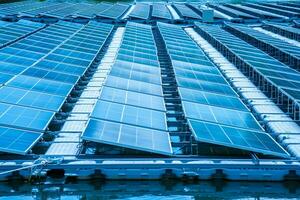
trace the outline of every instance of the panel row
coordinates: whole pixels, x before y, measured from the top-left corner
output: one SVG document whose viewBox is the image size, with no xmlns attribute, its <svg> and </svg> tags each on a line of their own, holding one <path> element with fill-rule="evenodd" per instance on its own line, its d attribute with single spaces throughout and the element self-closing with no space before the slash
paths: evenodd
<svg viewBox="0 0 300 200">
<path fill-rule="evenodd" d="M 30 148 L 37 141 L 37 137 L 32 137 L 32 131 L 38 131 L 39 138 L 46 129 L 54 116 L 61 108 L 66 99 L 70 94 L 74 86 L 83 75 L 95 58 L 112 29 L 112 25 L 91 22 L 86 25 L 75 24 L 67 22 L 59 22 L 14 43 L 0 50 L 1 63 L 0 72 L 7 73 L 10 77 L 0 89 L 1 95 L 0 99 L 2 115 L 0 118 L 0 125 L 7 127 L 21 129 L 22 137 L 19 138 L 27 142 L 20 147 L 6 143 L 1 146 L 6 152 L 18 152 L 22 154 L 26 153 Z M 6 137 L 6 131 L 4 128 L 3 137 Z M 27 131 L 29 138 L 25 139 Z M 16 144 L 21 141 L 12 141 Z"/>
<path fill-rule="evenodd" d="M 214 64 L 208 59 L 204 53 L 196 44 L 185 32 L 181 27 L 167 24 L 159 23 L 158 27 L 165 41 L 166 46 L 171 59 L 180 93 L 184 112 L 196 141 L 205 142 L 227 146 L 256 152 L 285 157 L 287 154 L 269 135 L 265 133 L 249 110 L 245 106 L 227 82 Z M 226 131 L 227 127 L 231 131 Z"/>
<path fill-rule="evenodd" d="M 167 155 L 172 155 L 172 150 L 169 135 L 167 131 L 166 118 L 166 110 L 162 93 L 162 86 L 156 48 L 153 37 L 151 26 L 134 23 L 127 23 L 123 39 L 115 62 L 110 72 L 107 77 L 98 100 L 91 115 L 86 129 L 83 135 L 83 139 L 91 141 L 155 153 Z"/>
</svg>

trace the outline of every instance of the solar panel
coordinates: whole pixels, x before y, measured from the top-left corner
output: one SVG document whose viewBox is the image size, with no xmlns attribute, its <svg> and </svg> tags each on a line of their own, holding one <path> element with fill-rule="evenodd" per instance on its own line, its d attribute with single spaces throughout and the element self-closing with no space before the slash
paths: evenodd
<svg viewBox="0 0 300 200">
<path fill-rule="evenodd" d="M 26 90 L 15 88 L 5 86 L 0 88 L 0 95 L 1 93 L 0 100 L 1 102 L 6 103 L 12 104 L 29 107 L 57 112 L 58 112 L 65 100 L 65 97 L 58 96 L 54 95 L 49 95 L 49 94 Z"/>
<path fill-rule="evenodd" d="M 40 23 L 32 22 L 24 20 L 20 20 L 20 21 L 13 23 L 9 23 L 2 27 L 0 27 L 0 46 L 2 46 L 7 45 L 7 44 L 23 37 L 35 31 L 44 27 L 45 25 Z"/>
<path fill-rule="evenodd" d="M 117 60 L 116 60 L 114 64 L 114 68 L 131 70 L 134 71 L 147 73 L 152 74 L 158 76 L 160 76 L 161 72 L 160 73 L 160 68 L 156 67 L 151 67 L 147 65 L 134 63 L 125 61 Z"/>
<path fill-rule="evenodd" d="M 11 128 L 4 127 L 0 127 L 0 139 L 1 137 L 0 144 L 0 151 L 3 152 L 9 153 L 22 154 L 22 155 L 26 154 L 37 141 L 41 138 L 42 134 L 42 133 L 33 132 L 24 130 L 20 130 Z"/>
<path fill-rule="evenodd" d="M 239 98 L 235 97 L 222 95 L 220 94 L 202 91 L 180 87 L 178 89 L 182 100 L 187 101 L 203 104 L 221 107 L 232 109 L 234 109 L 244 111 L 248 111 L 247 107 L 243 104 Z"/>
<path fill-rule="evenodd" d="M 116 146 L 138 150 L 166 155 L 172 155 L 172 151 L 170 139 L 169 134 L 166 132 L 143 128 L 117 123 L 91 119 L 88 123 L 87 127 L 84 132 L 82 136 L 83 139 L 90 141 L 98 142 Z"/>
<path fill-rule="evenodd" d="M 0 123 L 2 126 L 6 126 L 19 128 L 36 131 L 42 131 L 46 130 L 47 127 L 54 115 L 54 112 L 39 110 L 27 107 L 24 107 L 6 104 L 0 103 L 0 108 L 1 112 L 0 119 Z"/>
<path fill-rule="evenodd" d="M 114 76 L 108 76 L 105 82 L 105 85 L 111 87 L 118 88 L 131 91 L 147 94 L 161 96 L 163 95 L 162 91 L 162 87 L 160 85 L 152 84 L 144 82 L 127 79 L 121 78 Z"/>
<path fill-rule="evenodd" d="M 119 3 L 115 4 L 111 7 L 98 14 L 99 17 L 107 18 L 112 19 L 118 19 L 129 9 L 129 5 L 127 4 L 122 4 Z"/>
<path fill-rule="evenodd" d="M 263 132 L 253 130 L 249 130 L 217 124 L 189 119 L 188 122 L 197 141 L 204 142 L 226 146 L 264 154 L 272 155 L 282 157 L 289 157 L 286 151 L 279 145 L 267 134 Z"/>
<path fill-rule="evenodd" d="M 132 11 L 129 15 L 129 17 L 134 18 L 143 19 L 145 20 L 149 18 L 150 10 L 150 5 L 145 3 L 137 3 Z"/>
<path fill-rule="evenodd" d="M 152 17 L 163 19 L 172 19 L 172 17 L 170 13 L 168 8 L 167 7 L 164 3 L 154 3 L 153 6 L 152 13 Z"/>
<path fill-rule="evenodd" d="M 194 79 L 202 81 L 206 81 L 221 84 L 227 84 L 226 80 L 219 74 L 211 74 L 199 72 L 191 70 L 187 70 L 183 69 L 175 68 L 174 71 L 177 77 L 182 77 L 187 78 Z"/>
<path fill-rule="evenodd" d="M 189 118 L 222 124 L 239 127 L 249 129 L 262 130 L 258 123 L 250 112 L 242 112 L 237 110 L 233 110 L 220 107 L 210 106 L 208 105 L 189 102 L 183 101 L 182 103 L 184 112 L 187 118 Z"/>
<path fill-rule="evenodd" d="M 175 3 L 173 4 L 177 12 L 179 12 L 180 15 L 185 18 L 200 19 L 202 18 L 190 8 L 185 5 L 186 4 L 179 3 Z"/>
<path fill-rule="evenodd" d="M 117 76 L 122 78 L 126 78 L 127 79 L 140 81 L 149 83 L 161 85 L 162 84 L 161 79 L 161 77 L 156 75 L 152 75 L 148 73 L 140 72 L 132 70 L 130 70 L 119 68 L 114 68 L 114 66 L 110 72 L 110 75 L 113 76 Z"/>
<path fill-rule="evenodd" d="M 89 6 L 91 7 L 85 8 L 85 9 L 81 11 L 76 13 L 76 15 L 80 17 L 84 17 L 91 18 L 97 15 L 97 14 L 102 12 L 108 9 L 113 6 L 113 4 L 107 3 L 100 3 L 98 4 Z"/>
<path fill-rule="evenodd" d="M 192 89 L 216 93 L 229 96 L 237 96 L 236 94 L 231 87 L 227 85 L 214 83 L 210 82 L 203 81 L 190 79 L 179 77 L 177 77 L 177 83 L 179 87 L 189 88 Z"/>
<path fill-rule="evenodd" d="M 70 93 L 73 88 L 73 85 L 60 82 L 47 80 L 38 78 L 31 77 L 29 76 L 28 76 L 21 75 L 17 76 L 13 79 L 7 84 L 8 86 L 21 88 L 29 90 L 51 94 L 55 95 L 66 96 Z"/>
<path fill-rule="evenodd" d="M 161 97 L 145 94 L 129 91 L 117 89 L 115 88 L 103 87 L 101 91 L 100 99 L 107 101 L 130 105 L 145 108 L 162 111 L 166 111 L 166 109 L 164 103 L 164 99 Z"/>
<path fill-rule="evenodd" d="M 56 71 L 49 71 L 42 69 L 31 67 L 30 67 L 21 74 L 24 75 L 29 76 L 46 79 L 54 81 L 57 81 L 70 84 L 76 84 L 80 77 L 72 75 L 64 73 L 54 72 Z"/>
<path fill-rule="evenodd" d="M 132 106 L 121 104 L 99 100 L 98 100 L 96 105 L 91 115 L 92 118 L 102 119 L 103 120 L 117 122 L 125 124 L 133 125 L 142 127 L 147 128 L 165 131 L 167 130 L 166 119 L 165 113 L 153 110 Z"/>
</svg>

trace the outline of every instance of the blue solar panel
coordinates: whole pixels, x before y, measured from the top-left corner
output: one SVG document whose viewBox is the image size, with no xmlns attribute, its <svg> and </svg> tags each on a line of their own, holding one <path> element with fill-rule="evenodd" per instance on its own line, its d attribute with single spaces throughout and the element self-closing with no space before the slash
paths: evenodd
<svg viewBox="0 0 300 200">
<path fill-rule="evenodd" d="M 86 140 L 97 142 L 128 148 L 155 153 L 166 155 L 172 155 L 172 151 L 169 134 L 166 132 L 143 128 L 117 123 L 91 119 L 88 123 L 87 127 L 83 133 L 82 138 Z"/>
<path fill-rule="evenodd" d="M 209 105 L 233 109 L 244 111 L 248 111 L 247 107 L 243 104 L 239 98 L 235 97 L 222 95 L 214 93 L 209 92 L 205 92 L 197 90 L 190 89 L 184 88 L 179 88 L 179 92 L 182 100 L 187 101 L 189 101 L 197 103 Z"/>
<path fill-rule="evenodd" d="M 73 85 L 59 82 L 42 79 L 27 76 L 21 75 L 19 75 L 7 84 L 9 86 L 21 88 L 36 91 L 55 95 L 66 96 L 70 93 L 73 87 Z"/>
<path fill-rule="evenodd" d="M 168 8 L 167 7 L 164 3 L 155 3 L 153 4 L 152 17 L 154 17 L 164 19 L 172 19 L 172 17 L 170 13 Z"/>
<path fill-rule="evenodd" d="M 197 80 L 193 79 L 189 79 L 185 78 L 177 77 L 177 82 L 179 87 L 189 88 L 192 89 L 216 93 L 229 96 L 237 96 L 236 94 L 231 87 L 227 85 L 214 83 L 210 82 Z"/>
<path fill-rule="evenodd" d="M 52 80 L 53 81 L 57 81 L 66 83 L 71 84 L 76 84 L 80 77 L 72 75 L 53 71 L 49 71 L 37 68 L 31 67 L 30 67 L 21 74 L 23 75 L 35 77 Z"/>
<path fill-rule="evenodd" d="M 156 96 L 145 94 L 129 91 L 114 88 L 104 87 L 101 91 L 100 99 L 107 101 L 110 101 L 118 103 L 130 105 L 140 107 L 156 110 L 165 111 L 166 109 L 164 105 L 164 101 L 163 97 Z"/>
<path fill-rule="evenodd" d="M 42 131 L 46 130 L 47 127 L 51 120 L 54 115 L 54 112 L 50 112 L 41 110 L 33 109 L 33 108 L 17 106 L 13 105 L 5 104 L 0 103 L 0 109 L 1 113 L 0 120 L 0 124 L 4 126 L 14 127 L 37 131 Z"/>
<path fill-rule="evenodd" d="M 158 76 L 160 76 L 161 72 L 160 73 L 160 68 L 156 67 L 152 67 L 147 65 L 139 64 L 125 61 L 117 60 L 116 61 L 113 67 L 116 68 L 118 68 L 130 70 L 134 71 L 147 73 L 152 74 Z"/>
<path fill-rule="evenodd" d="M 9 87 L 3 86 L 5 87 L 0 88 L 0 101 L 6 103 L 14 104 L 22 106 L 30 107 L 57 112 L 58 112 L 65 100 L 65 97 L 58 96 L 54 95 L 49 95 L 49 94 L 25 90 L 16 88 Z"/>
<path fill-rule="evenodd" d="M 149 18 L 150 10 L 150 6 L 149 4 L 141 3 L 137 3 L 132 11 L 129 15 L 129 17 L 133 18 L 144 19 L 144 20 Z"/>
<path fill-rule="evenodd" d="M 152 84 L 144 82 L 126 79 L 113 76 L 108 76 L 106 80 L 105 85 L 108 86 L 122 89 L 136 92 L 153 95 L 162 96 L 162 88 L 160 85 Z"/>
<path fill-rule="evenodd" d="M 153 110 L 147 109 L 126 105 L 99 100 L 98 101 L 90 117 L 104 120 L 117 122 L 127 124 L 148 128 L 166 131 L 167 130 L 165 113 Z"/>
<path fill-rule="evenodd" d="M 111 7 L 98 14 L 99 17 L 107 18 L 112 19 L 117 19 L 121 17 L 129 8 L 129 5 L 125 4 L 122 4 L 118 3 L 116 4 L 115 4 Z"/>
<path fill-rule="evenodd" d="M 267 134 L 263 132 L 251 130 L 242 129 L 234 127 L 232 127 L 211 123 L 201 121 L 193 120 L 188 120 L 189 123 L 196 140 L 209 143 L 222 145 L 235 148 L 266 154 L 271 155 L 283 157 L 289 157 L 286 151 L 279 145 Z"/>
<path fill-rule="evenodd" d="M 0 144 L 0 151 L 3 152 L 21 154 L 26 154 L 37 141 L 41 138 L 42 134 L 42 133 L 33 132 L 29 131 L 15 129 L 4 127 L 0 127 L 0 139 L 1 137 Z"/>
<path fill-rule="evenodd" d="M 185 5 L 186 4 L 180 3 L 175 3 L 174 6 L 175 8 L 179 13 L 182 17 L 187 18 L 197 19 L 201 19 L 201 17 L 190 8 Z"/>
<path fill-rule="evenodd" d="M 262 130 L 258 123 L 250 112 L 243 112 L 224 108 L 195 103 L 183 101 L 183 108 L 186 115 L 189 118 L 211 122 L 232 126 L 234 126 L 238 127 L 258 130 Z"/>
<path fill-rule="evenodd" d="M 117 76 L 123 78 L 134 80 L 151 83 L 153 84 L 157 84 L 161 85 L 161 77 L 156 75 L 152 75 L 148 73 L 140 72 L 132 70 L 123 69 L 119 68 L 114 68 L 114 66 L 110 72 L 110 75 L 115 76 Z"/>
</svg>

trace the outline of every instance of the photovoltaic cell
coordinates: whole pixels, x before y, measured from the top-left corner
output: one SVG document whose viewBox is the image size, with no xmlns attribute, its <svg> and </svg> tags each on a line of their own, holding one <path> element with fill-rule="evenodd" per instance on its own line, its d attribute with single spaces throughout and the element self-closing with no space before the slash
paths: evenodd
<svg viewBox="0 0 300 200">
<path fill-rule="evenodd" d="M 2 152 L 20 154 L 26 154 L 37 141 L 41 138 L 42 134 L 42 133 L 33 132 L 29 131 L 16 129 L 5 127 L 0 127 L 0 139 L 1 137 L 0 144 L 0 151 Z"/>
<path fill-rule="evenodd" d="M 114 88 L 104 87 L 101 91 L 100 99 L 107 101 L 110 101 L 118 103 L 130 105 L 145 108 L 151 109 L 155 110 L 166 111 L 166 109 L 164 105 L 164 101 L 162 97 L 155 96 L 146 94 L 129 91 Z"/>
<path fill-rule="evenodd" d="M 166 132 L 132 126 L 118 123 L 110 122 L 99 120 L 90 119 L 86 128 L 82 136 L 83 139 L 90 141 L 98 142 L 106 144 L 139 150 L 148 152 L 161 154 L 166 155 L 172 155 L 172 149 L 170 143 L 170 138 L 168 133 Z"/>
<path fill-rule="evenodd" d="M 277 156 L 282 157 L 289 157 L 286 151 L 279 145 L 267 134 L 263 132 L 251 130 L 243 129 L 217 124 L 201 121 L 189 119 L 188 121 L 195 137 L 197 141 L 204 142 L 226 146 L 255 152 L 265 154 Z"/>
<path fill-rule="evenodd" d="M 165 113 L 153 110 L 127 105 L 110 102 L 104 101 L 99 99 L 91 115 L 92 118 L 100 119 L 108 121 L 118 122 L 120 123 L 143 127 L 147 128 L 160 130 L 165 131 L 167 130 Z"/>
</svg>

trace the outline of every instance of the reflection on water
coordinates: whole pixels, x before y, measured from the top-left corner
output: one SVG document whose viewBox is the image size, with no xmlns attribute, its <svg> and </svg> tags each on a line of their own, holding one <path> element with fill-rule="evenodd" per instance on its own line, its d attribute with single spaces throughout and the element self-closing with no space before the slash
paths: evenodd
<svg viewBox="0 0 300 200">
<path fill-rule="evenodd" d="M 173 0 L 175 1 L 169 0 L 53 0 L 51 1 L 62 2 L 66 2 L 79 3 L 84 2 L 97 3 L 105 1 L 106 2 L 135 2 L 133 1 L 140 2 L 199 2 L 203 3 L 203 4 L 208 2 L 215 3 L 220 3 L 224 2 L 229 3 L 238 3 L 249 2 L 262 1 L 260 0 Z M 33 0 L 0 0 L 0 3 L 6 3 L 22 1 L 35 1 Z M 48 0 L 34 0 L 37 1 L 42 2 Z M 275 1 L 273 0 L 264 0 L 264 2 L 269 1 Z"/>
<path fill-rule="evenodd" d="M 174 199 L 178 200 L 185 199 L 209 200 L 216 199 L 238 200 L 271 199 L 300 199 L 300 184 L 295 182 L 285 183 L 246 182 L 205 182 L 201 181 L 192 183 L 174 182 L 137 181 L 107 181 L 109 182 L 94 181 L 60 184 L 61 183 L 54 184 L 51 180 L 52 184 L 48 183 L 39 185 L 22 184 L 14 183 L 0 183 L 0 200 L 11 200 L 20 199 L 24 200 L 31 199 L 70 199 L 74 200 L 93 199 L 126 199 L 130 200 L 141 199 L 147 200 L 164 199 Z"/>
</svg>

